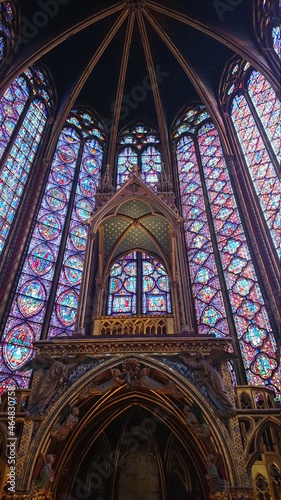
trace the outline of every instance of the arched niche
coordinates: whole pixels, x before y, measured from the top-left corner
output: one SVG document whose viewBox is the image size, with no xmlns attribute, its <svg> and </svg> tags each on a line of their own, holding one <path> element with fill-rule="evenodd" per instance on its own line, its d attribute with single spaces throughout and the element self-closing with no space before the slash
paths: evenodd
<svg viewBox="0 0 281 500">
<path fill-rule="evenodd" d="M 92 335 L 94 330 L 98 334 L 99 327 L 95 328 L 94 321 L 104 315 L 109 273 L 112 265 L 119 257 L 134 251 L 139 251 L 153 256 L 163 263 L 168 276 L 171 288 L 171 298 L 173 314 L 173 323 L 172 334 L 176 331 L 181 332 L 181 325 L 188 325 L 191 331 L 192 320 L 188 273 L 182 247 L 181 228 L 182 221 L 173 202 L 169 204 L 163 193 L 155 193 L 144 184 L 137 174 L 133 174 L 129 180 L 114 194 L 107 198 L 97 197 L 97 207 L 89 221 L 89 227 L 87 247 L 76 326 L 76 331 Z"/>
<path fill-rule="evenodd" d="M 30 453 L 22 479 L 22 487 L 29 488 L 32 482 L 34 465 L 40 453 L 54 453 L 56 457 L 55 470 L 55 480 L 52 487 L 56 495 L 66 493 L 75 497 L 75 490 L 80 479 L 85 482 L 88 475 L 83 476 L 84 465 L 93 459 L 96 467 L 101 467 L 100 460 L 105 463 L 106 489 L 97 493 L 112 496 L 106 498 L 113 498 L 119 486 L 120 472 L 118 465 L 120 457 L 126 458 L 134 448 L 142 450 L 142 454 L 134 459 L 139 463 L 145 455 L 149 464 L 152 459 L 157 465 L 158 486 L 165 495 L 160 497 L 169 499 L 168 493 L 176 482 L 188 494 L 193 495 L 192 484 L 196 484 L 197 492 L 202 500 L 207 498 L 206 472 L 210 441 L 218 456 L 225 471 L 230 484 L 238 484 L 239 458 L 228 425 L 218 418 L 210 404 L 191 382 L 161 360 L 139 355 L 131 356 L 122 355 L 98 362 L 82 376 L 79 368 L 73 373 L 70 385 L 60 392 L 59 396 L 49 409 L 43 421 L 36 425 L 30 445 Z M 61 413 L 67 405 L 79 407 L 80 414 L 79 423 L 65 440 L 57 442 L 51 438 L 50 433 L 55 424 L 59 421 Z M 113 373 L 131 359 L 146 369 L 149 377 L 141 384 L 111 385 Z M 193 427 L 188 425 L 184 411 L 185 405 L 196 405 L 203 420 L 210 427 L 210 439 L 199 439 Z M 180 477 L 176 474 L 175 463 L 178 463 L 181 471 Z M 66 474 L 69 479 L 67 485 L 68 491 L 63 490 Z M 128 457 L 127 465 L 129 469 L 132 465 Z M 101 456 L 96 456 L 97 449 L 101 451 Z M 110 467 L 108 461 L 105 456 L 110 458 Z M 97 392 L 96 387 L 103 388 Z"/>
</svg>

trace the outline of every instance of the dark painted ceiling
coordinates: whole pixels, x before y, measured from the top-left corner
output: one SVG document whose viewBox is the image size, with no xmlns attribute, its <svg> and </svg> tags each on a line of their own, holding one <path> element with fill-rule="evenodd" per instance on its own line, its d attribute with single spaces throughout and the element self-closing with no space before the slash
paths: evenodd
<svg viewBox="0 0 281 500">
<path fill-rule="evenodd" d="M 254 15 L 256 0 L 163 0 L 124 0 L 120 1 L 76 0 L 16 0 L 21 16 L 23 34 L 27 35 L 18 57 L 18 62 L 34 62 L 34 57 L 48 67 L 57 90 L 58 102 L 90 106 L 110 125 L 114 117 L 116 99 L 122 99 L 120 117 L 116 117 L 119 131 L 134 120 L 142 120 L 159 129 L 160 114 L 170 128 L 175 118 L 186 103 L 201 100 L 207 97 L 217 99 L 220 80 L 226 64 L 235 53 L 256 55 L 258 48 L 254 27 Z M 151 79 L 155 78 L 157 84 L 153 91 L 150 87 Z M 88 72 L 86 66 L 93 60 Z M 149 72 L 151 66 L 155 69 Z"/>
</svg>

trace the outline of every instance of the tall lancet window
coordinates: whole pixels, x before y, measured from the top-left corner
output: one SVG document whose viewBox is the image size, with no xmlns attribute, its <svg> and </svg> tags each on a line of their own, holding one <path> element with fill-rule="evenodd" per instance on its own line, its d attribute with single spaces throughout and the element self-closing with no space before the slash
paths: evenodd
<svg viewBox="0 0 281 500">
<path fill-rule="evenodd" d="M 18 211 L 22 197 L 28 184 L 28 180 L 37 154 L 47 120 L 52 108 L 49 83 L 43 72 L 37 68 L 25 69 L 23 74 L 13 81 L 0 100 L 0 159 L 2 167 L 0 171 L 0 255 L 9 235 L 12 225 Z"/>
<path fill-rule="evenodd" d="M 15 20 L 15 13 L 12 2 L 1 2 L 0 5 L 0 69 L 4 62 L 9 56 L 13 47 L 13 40 L 15 28 L 16 21 Z"/>
<path fill-rule="evenodd" d="M 139 125 L 125 131 L 119 141 L 119 149 L 117 161 L 117 179 L 116 181 L 118 189 L 125 182 L 133 172 L 141 172 L 142 180 L 156 192 L 159 175 L 162 170 L 162 158 L 160 146 L 160 141 L 157 132 L 142 125 Z"/>
<path fill-rule="evenodd" d="M 155 257 L 139 252 L 132 252 L 115 262 L 112 267 L 110 272 L 107 314 L 118 316 L 137 314 L 158 315 L 171 313 L 170 285 L 167 273 L 163 265 Z"/>
<path fill-rule="evenodd" d="M 249 63 L 242 62 L 238 63 L 233 63 L 229 68 L 224 90 L 224 98 L 225 108 L 230 114 L 237 140 L 237 146 L 244 161 L 245 167 L 245 173 L 248 179 L 255 202 L 259 208 L 259 217 L 264 223 L 271 236 L 273 245 L 276 249 L 276 252 L 280 252 L 280 183 L 278 175 L 280 156 L 280 102 L 271 86 L 261 73 L 251 68 Z"/>
<path fill-rule="evenodd" d="M 1 381 L 4 388 L 13 379 L 19 387 L 26 387 L 30 378 L 24 373 L 20 375 L 16 372 L 32 355 L 32 341 L 47 337 L 68 336 L 73 332 L 80 288 L 83 262 L 86 247 L 87 229 L 86 223 L 95 205 L 95 195 L 100 176 L 103 157 L 104 136 L 97 127 L 94 118 L 87 112 L 73 111 L 60 134 L 39 210 L 37 216 L 9 315 L 2 337 Z"/>
<path fill-rule="evenodd" d="M 272 31 L 273 47 L 274 50 L 280 59 L 281 59 L 280 40 L 280 35 L 281 29 L 280 31 L 280 26 L 275 26 L 277 27 L 273 27 Z"/>
<path fill-rule="evenodd" d="M 189 110 L 177 124 L 174 136 L 176 147 L 178 170 L 188 258 L 199 333 L 214 333 L 220 337 L 227 335 L 229 329 L 238 339 L 247 377 L 250 384 L 273 386 L 280 391 L 280 376 L 277 363 L 277 347 L 247 242 L 220 141 L 218 134 L 208 115 L 202 106 Z M 225 309 L 231 311 L 234 328 L 227 324 Z"/>
</svg>

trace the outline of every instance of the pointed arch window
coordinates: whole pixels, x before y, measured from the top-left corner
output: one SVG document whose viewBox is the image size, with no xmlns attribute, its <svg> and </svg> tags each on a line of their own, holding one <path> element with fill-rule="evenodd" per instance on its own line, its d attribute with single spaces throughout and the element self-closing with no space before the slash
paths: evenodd
<svg viewBox="0 0 281 500">
<path fill-rule="evenodd" d="M 81 281 L 82 265 L 86 247 L 87 229 L 86 223 L 95 205 L 95 195 L 100 176 L 103 157 L 104 136 L 96 126 L 94 118 L 88 113 L 73 111 L 59 137 L 46 186 L 29 245 L 7 322 L 2 337 L 1 381 L 12 377 L 19 387 L 25 387 L 28 383 L 29 378 L 24 372 L 21 376 L 16 372 L 32 355 L 32 342 L 41 338 L 71 335 L 73 331 Z"/>
<path fill-rule="evenodd" d="M 276 252 L 280 252 L 280 210 L 281 200 L 278 174 L 280 158 L 280 139 L 279 120 L 281 108 L 280 102 L 271 86 L 261 73 L 253 69 L 249 64 L 243 61 L 229 66 L 228 75 L 223 90 L 225 110 L 229 111 L 240 154 L 244 161 L 246 174 L 256 203 L 260 208 L 259 216 L 267 227 L 270 233 Z"/>
<path fill-rule="evenodd" d="M 114 263 L 110 271 L 107 314 L 116 316 L 137 314 L 158 315 L 171 313 L 171 304 L 169 279 L 164 267 L 155 257 L 141 252 L 134 252 L 125 256 Z"/>
<path fill-rule="evenodd" d="M 162 170 L 162 158 L 160 146 L 160 141 L 156 132 L 142 125 L 139 125 L 125 131 L 119 141 L 119 151 L 117 161 L 117 177 L 116 181 L 118 189 L 129 178 L 132 173 L 140 172 L 144 183 L 151 187 L 155 191 L 157 191 L 158 178 Z"/>
<path fill-rule="evenodd" d="M 9 57 L 13 46 L 14 40 L 13 41 L 15 31 L 16 19 L 14 7 L 11 2 L 1 2 L 0 5 L 0 68 L 5 60 Z"/>
<path fill-rule="evenodd" d="M 280 59 L 280 12 L 279 14 L 280 5 L 274 0 L 257 0 L 254 10 L 255 16 L 256 17 L 255 22 L 256 34 L 263 48 L 268 52 L 267 56 L 271 56 L 272 49 L 274 50 Z"/>
<path fill-rule="evenodd" d="M 270 468 L 270 475 L 272 486 L 274 498 L 274 500 L 278 500 L 281 496 L 281 476 L 280 469 L 276 464 L 272 464 Z"/>
<path fill-rule="evenodd" d="M 247 377 L 250 384 L 265 385 L 273 385 L 278 390 L 280 386 L 280 376 L 278 372 L 276 344 L 248 246 L 218 134 L 203 108 L 200 106 L 189 111 L 177 125 L 175 134 L 178 169 L 188 257 L 199 333 L 214 333 L 218 336 L 225 336 L 231 327 L 231 322 L 227 327 L 225 309 L 230 307 L 236 335 L 238 339 Z"/>
<path fill-rule="evenodd" d="M 0 159 L 3 166 L 0 173 L 0 255 L 6 242 L 27 184 L 38 149 L 42 139 L 47 120 L 52 110 L 52 105 L 49 82 L 43 72 L 37 68 L 25 69 L 23 74 L 12 83 L 0 100 Z"/>
<path fill-rule="evenodd" d="M 260 474 L 259 473 L 255 480 L 255 487 L 257 498 L 259 500 L 270 500 L 271 497 L 270 492 L 269 486 L 267 480 Z"/>
</svg>

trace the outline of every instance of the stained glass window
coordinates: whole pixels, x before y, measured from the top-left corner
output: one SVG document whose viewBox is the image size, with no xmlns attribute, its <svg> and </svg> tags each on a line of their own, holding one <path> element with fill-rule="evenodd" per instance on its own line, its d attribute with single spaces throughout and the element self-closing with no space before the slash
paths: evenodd
<svg viewBox="0 0 281 500">
<path fill-rule="evenodd" d="M 119 142 L 119 152 L 117 162 L 117 189 L 127 180 L 133 172 L 141 172 L 143 182 L 149 186 L 156 192 L 159 175 L 162 170 L 162 159 L 159 147 L 159 140 L 158 136 L 154 130 L 139 125 L 131 129 L 126 130 L 122 135 Z"/>
<path fill-rule="evenodd" d="M 162 168 L 161 161 L 161 156 L 158 150 L 154 149 L 156 148 L 151 146 L 144 150 L 141 156 L 142 173 L 142 177 L 144 182 L 155 190 L 157 190 L 158 177 L 161 172 Z"/>
<path fill-rule="evenodd" d="M 3 249 L 20 203 L 39 146 L 50 110 L 51 104 L 51 98 L 46 88 L 48 84 L 47 80 L 43 73 L 37 68 L 27 70 L 10 85 L 0 101 L 0 155 L 3 165 L 0 175 L 0 254 Z"/>
<path fill-rule="evenodd" d="M 221 337 L 227 333 L 221 287 L 226 286 L 228 297 L 224 300 L 229 301 L 247 377 L 250 384 L 280 387 L 280 374 L 278 373 L 276 343 L 251 257 L 224 157 L 218 134 L 214 126 L 208 120 L 194 127 L 196 117 L 192 123 L 185 121 L 186 129 L 182 136 L 178 133 L 177 146 L 177 157 L 187 248 L 199 333 L 213 332 Z M 224 329 L 209 324 L 207 329 L 202 318 L 204 308 L 215 310 L 214 320 L 224 320 Z M 218 251 L 219 259 L 214 257 L 214 248 Z M 218 269 L 224 271 L 222 276 Z"/>
<path fill-rule="evenodd" d="M 78 302 L 86 245 L 87 229 L 86 222 L 90 216 L 95 206 L 95 196 L 98 183 L 100 178 L 103 155 L 103 150 L 101 145 L 96 138 L 94 139 L 89 139 L 85 142 L 83 150 L 78 183 L 77 183 L 74 201 L 74 207 L 68 231 L 68 235 L 65 248 L 60 276 L 49 329 L 49 337 L 58 336 L 69 335 L 73 332 Z"/>
<path fill-rule="evenodd" d="M 277 54 L 280 60 L 281 55 L 280 48 L 280 26 L 277 26 L 273 28 L 272 33 L 273 44 L 273 48 Z"/>
<path fill-rule="evenodd" d="M 109 285 L 108 315 L 127 315 L 136 314 L 137 310 L 137 255 L 135 251 L 122 259 L 118 260 L 112 267 L 110 274 Z"/>
<path fill-rule="evenodd" d="M 141 314 L 158 315 L 171 313 L 170 286 L 168 277 L 164 267 L 157 259 L 152 256 L 139 252 L 133 252 L 119 260 L 112 266 L 109 279 L 109 291 L 107 311 L 107 315 L 124 315 Z"/>
<path fill-rule="evenodd" d="M 169 278 L 168 277 L 164 267 L 159 261 L 151 256 L 142 253 L 142 312 L 145 314 L 163 314 L 171 313 L 170 288 Z"/>
<path fill-rule="evenodd" d="M 138 165 L 138 157 L 137 152 L 133 151 L 131 147 L 126 147 L 118 156 L 118 160 L 117 183 L 118 188 L 127 181 L 129 177 L 135 170 Z"/>
<path fill-rule="evenodd" d="M 260 204 L 260 216 L 264 218 L 270 232 L 274 246 L 279 253 L 280 249 L 280 187 L 278 175 L 280 160 L 280 102 L 272 88 L 261 73 L 251 68 L 249 64 L 240 63 L 239 69 L 233 77 L 233 81 L 228 93 L 232 120 L 241 150 L 253 188 L 253 195 L 255 192 L 256 203 Z"/>
<path fill-rule="evenodd" d="M 83 124 L 83 113 L 70 115 L 79 121 L 80 127 L 75 127 L 71 118 L 60 134 L 48 179 L 23 267 L 2 339 L 2 359 L 0 363 L 2 380 L 12 376 L 19 387 L 25 387 L 29 378 L 24 374 L 20 376 L 16 372 L 32 355 L 32 341 L 41 339 L 42 327 L 50 318 L 49 337 L 71 335 L 74 325 L 80 287 L 83 259 L 86 245 L 87 229 L 86 222 L 95 206 L 95 193 L 100 174 L 103 154 L 103 135 L 98 141 L 96 132 L 93 136 L 91 131 L 95 130 L 94 123 Z M 50 303 L 51 293 L 55 298 L 51 307 Z"/>
<path fill-rule="evenodd" d="M 11 2 L 1 2 L 0 5 L 0 68 L 1 64 L 5 57 L 8 57 L 13 45 L 13 37 L 15 25 L 15 14 Z"/>
<path fill-rule="evenodd" d="M 219 337 L 228 335 L 228 326 L 213 248 L 207 216 L 197 157 L 196 155 L 194 138 L 191 136 L 183 136 L 179 141 L 177 145 L 177 156 L 180 186 L 183 215 L 185 220 L 184 225 L 188 251 L 188 256 L 198 327 L 198 332 L 204 334 L 214 334 Z"/>
</svg>

